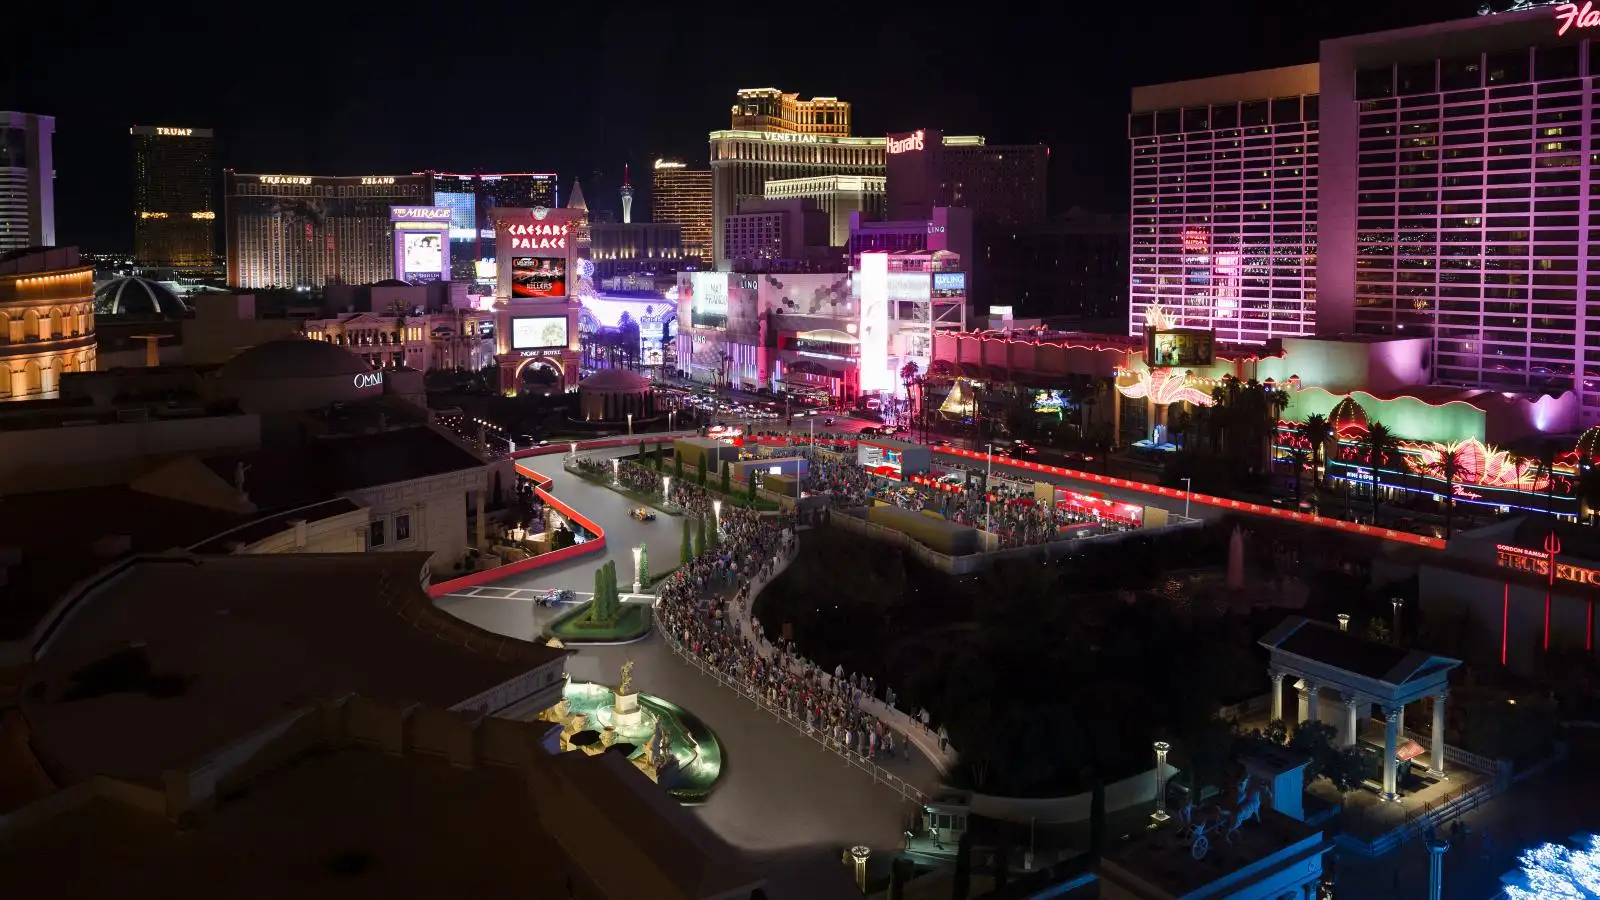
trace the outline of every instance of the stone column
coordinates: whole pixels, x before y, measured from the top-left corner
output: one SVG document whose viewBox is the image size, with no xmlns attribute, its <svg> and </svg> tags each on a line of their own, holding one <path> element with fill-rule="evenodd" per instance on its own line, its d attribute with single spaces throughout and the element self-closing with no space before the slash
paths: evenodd
<svg viewBox="0 0 1600 900">
<path fill-rule="evenodd" d="M 1359 736 L 1359 725 L 1358 710 L 1361 704 L 1359 698 L 1352 696 L 1344 697 L 1345 714 L 1344 731 L 1343 735 L 1342 746 L 1352 746 L 1356 743 Z"/>
<path fill-rule="evenodd" d="M 1449 850 L 1450 844 L 1448 840 L 1436 835 L 1431 835 L 1425 844 L 1429 854 L 1430 862 L 1429 900 L 1441 900 L 1442 894 L 1442 862 L 1443 854 Z"/>
<path fill-rule="evenodd" d="M 1317 711 L 1317 694 L 1320 687 L 1309 680 L 1301 679 L 1298 684 L 1299 701 L 1297 723 L 1316 722 L 1318 718 Z"/>
<path fill-rule="evenodd" d="M 1307 707 L 1308 711 L 1307 721 L 1313 723 L 1319 722 L 1320 717 L 1318 693 L 1319 695 L 1320 686 L 1315 683 L 1310 683 L 1308 687 Z"/>
<path fill-rule="evenodd" d="M 1386 801 L 1394 801 L 1398 799 L 1397 788 L 1397 770 L 1395 758 L 1397 751 L 1397 739 L 1403 713 L 1403 707 L 1383 707 L 1386 722 L 1384 756 L 1382 760 L 1383 783 L 1382 799 Z"/>
<path fill-rule="evenodd" d="M 1108 394 L 1113 413 L 1113 428 L 1111 442 L 1111 446 L 1114 450 L 1119 447 L 1122 416 L 1121 395 L 1113 384 Z"/>
<path fill-rule="evenodd" d="M 486 501 L 487 497 L 485 488 L 477 488 L 476 493 L 476 546 L 483 550 L 487 550 L 486 511 Z"/>
<path fill-rule="evenodd" d="M 1271 709 L 1271 719 L 1280 721 L 1283 717 L 1283 697 L 1282 692 L 1285 673 L 1273 670 L 1269 672 L 1272 684 Z"/>
<path fill-rule="evenodd" d="M 1446 747 L 1445 741 L 1446 721 L 1446 703 L 1448 696 L 1448 690 L 1442 690 L 1434 696 L 1431 757 L 1432 767 L 1428 770 L 1431 776 L 1441 779 L 1445 779 Z"/>
</svg>

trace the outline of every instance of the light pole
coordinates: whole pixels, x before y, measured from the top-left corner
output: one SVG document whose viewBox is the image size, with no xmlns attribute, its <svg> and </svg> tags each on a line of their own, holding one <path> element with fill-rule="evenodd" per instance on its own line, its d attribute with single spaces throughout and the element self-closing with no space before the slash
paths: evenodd
<svg viewBox="0 0 1600 900">
<path fill-rule="evenodd" d="M 620 461 L 619 458 L 612 458 L 611 462 L 613 470 L 613 485 L 620 483 L 619 473 Z"/>
<path fill-rule="evenodd" d="M 1157 822 L 1164 822 L 1170 818 L 1165 808 L 1165 785 L 1164 772 L 1167 755 L 1170 749 L 1170 744 L 1164 741 L 1156 741 L 1153 746 L 1155 751 L 1157 763 L 1155 776 L 1156 780 L 1156 809 L 1151 818 Z"/>
<path fill-rule="evenodd" d="M 720 510 L 722 506 L 722 501 L 719 499 L 712 501 L 714 516 L 714 527 L 720 532 Z"/>
<path fill-rule="evenodd" d="M 633 413 L 627 413 L 627 433 L 631 436 L 633 433 Z"/>
<path fill-rule="evenodd" d="M 662 480 L 663 503 L 671 504 L 670 493 L 670 486 L 673 476 L 663 475 Z"/>
<path fill-rule="evenodd" d="M 993 443 L 988 443 L 986 447 L 987 468 L 984 486 L 986 505 L 985 530 L 992 532 L 992 497 L 991 492 L 993 451 L 994 447 Z"/>
<path fill-rule="evenodd" d="M 1192 477 L 1185 477 L 1180 480 L 1186 485 L 1185 498 L 1185 510 L 1184 515 L 1186 519 L 1190 517 L 1190 504 L 1192 496 Z"/>
<path fill-rule="evenodd" d="M 1340 632 L 1348 632 L 1348 626 L 1351 618 L 1349 614 L 1341 613 L 1337 615 Z"/>
<path fill-rule="evenodd" d="M 575 458 L 577 450 L 577 446 L 576 442 L 570 442 L 569 445 L 569 457 Z"/>
<path fill-rule="evenodd" d="M 643 545 L 632 547 L 632 555 L 634 567 L 633 594 L 641 594 L 641 560 Z"/>
<path fill-rule="evenodd" d="M 1397 646 L 1401 643 L 1400 639 L 1401 621 L 1401 610 L 1404 603 L 1403 598 L 1395 597 L 1392 600 L 1394 614 L 1393 627 L 1393 637 L 1394 641 Z"/>
</svg>

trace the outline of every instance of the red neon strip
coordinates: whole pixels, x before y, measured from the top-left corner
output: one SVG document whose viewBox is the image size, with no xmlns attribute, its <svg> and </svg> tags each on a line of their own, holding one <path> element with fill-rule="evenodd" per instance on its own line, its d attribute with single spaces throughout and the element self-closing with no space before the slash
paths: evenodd
<svg viewBox="0 0 1600 900">
<path fill-rule="evenodd" d="M 1510 581 L 1506 581 L 1506 595 L 1501 602 L 1501 666 L 1506 665 L 1506 632 L 1510 625 Z"/>
<path fill-rule="evenodd" d="M 1547 590 L 1545 596 L 1543 650 L 1548 651 L 1550 644 L 1550 619 L 1551 593 Z"/>
</svg>

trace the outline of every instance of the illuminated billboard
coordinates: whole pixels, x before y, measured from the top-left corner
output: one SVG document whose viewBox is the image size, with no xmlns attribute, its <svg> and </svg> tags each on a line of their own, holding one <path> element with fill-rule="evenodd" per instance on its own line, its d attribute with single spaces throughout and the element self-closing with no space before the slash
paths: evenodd
<svg viewBox="0 0 1600 900">
<path fill-rule="evenodd" d="M 1212 365 L 1214 360 L 1214 332 L 1204 329 L 1146 329 L 1146 363 L 1150 368 L 1171 367 L 1207 367 Z"/>
<path fill-rule="evenodd" d="M 420 276 L 442 277 L 444 273 L 444 258 L 443 235 L 436 233 L 424 233 L 406 232 L 401 235 L 402 245 L 403 272 L 408 281 Z"/>
<path fill-rule="evenodd" d="M 935 272 L 933 276 L 933 291 L 940 292 L 965 293 L 966 288 L 966 272 Z"/>
<path fill-rule="evenodd" d="M 859 347 L 859 383 L 861 392 L 893 391 L 896 385 L 896 373 L 890 371 L 888 356 L 889 326 L 889 278 L 887 253 L 870 252 L 861 254 L 859 272 L 861 280 L 860 296 Z"/>
<path fill-rule="evenodd" d="M 511 296 L 521 298 L 559 298 L 566 296 L 566 260 L 561 258 L 527 257 L 512 258 Z"/>
<path fill-rule="evenodd" d="M 726 327 L 729 309 L 728 277 L 725 273 L 709 272 L 693 272 L 687 281 L 680 281 L 680 304 L 686 300 L 690 303 L 691 324 L 702 327 Z M 686 298 L 682 292 L 686 286 L 691 294 Z"/>
<path fill-rule="evenodd" d="M 519 350 L 565 349 L 568 344 L 568 320 L 564 315 L 550 317 L 516 317 L 511 320 L 512 334 L 511 348 Z"/>
<path fill-rule="evenodd" d="M 1032 406 L 1033 410 L 1038 413 L 1060 413 L 1069 403 L 1064 391 L 1058 390 L 1035 390 Z"/>
</svg>

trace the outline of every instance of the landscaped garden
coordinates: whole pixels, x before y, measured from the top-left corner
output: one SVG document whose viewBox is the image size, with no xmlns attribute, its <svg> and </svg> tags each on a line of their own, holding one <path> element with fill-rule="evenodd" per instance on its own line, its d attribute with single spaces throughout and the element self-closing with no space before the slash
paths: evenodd
<svg viewBox="0 0 1600 900">
<path fill-rule="evenodd" d="M 595 571 L 595 593 L 593 598 L 553 618 L 545 629 L 546 635 L 568 643 L 629 641 L 645 636 L 651 627 L 652 613 L 649 603 L 622 603 L 617 586 L 615 564 L 609 561 Z"/>
</svg>

